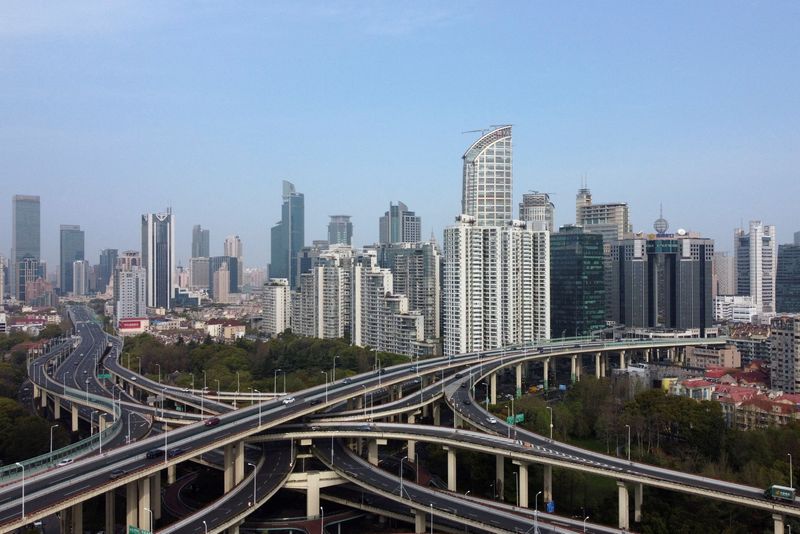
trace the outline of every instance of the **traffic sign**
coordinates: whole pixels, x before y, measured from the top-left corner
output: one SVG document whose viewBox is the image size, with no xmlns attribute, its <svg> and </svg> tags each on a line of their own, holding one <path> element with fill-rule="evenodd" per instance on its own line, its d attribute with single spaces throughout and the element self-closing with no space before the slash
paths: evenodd
<svg viewBox="0 0 800 534">
<path fill-rule="evenodd" d="M 111 379 L 111 374 L 109 373 L 101 373 L 97 375 L 98 380 L 99 379 Z"/>
<path fill-rule="evenodd" d="M 524 413 L 521 413 L 517 414 L 513 417 L 510 416 L 506 418 L 507 425 L 508 424 L 514 424 L 524 422 Z"/>
<path fill-rule="evenodd" d="M 549 514 L 555 513 L 555 505 L 554 501 L 548 501 L 546 504 L 546 509 L 547 513 L 551 513 Z"/>
<path fill-rule="evenodd" d="M 140 529 L 129 525 L 128 530 L 128 534 L 151 534 L 151 532 L 147 530 L 143 529 Z"/>
</svg>

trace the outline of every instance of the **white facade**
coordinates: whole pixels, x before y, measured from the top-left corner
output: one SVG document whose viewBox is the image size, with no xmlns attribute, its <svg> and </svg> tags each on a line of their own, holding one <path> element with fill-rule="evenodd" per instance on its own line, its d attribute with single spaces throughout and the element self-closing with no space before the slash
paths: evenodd
<svg viewBox="0 0 800 534">
<path fill-rule="evenodd" d="M 263 317 L 262 329 L 269 334 L 279 334 L 292 327 L 292 311 L 291 292 L 288 279 L 282 278 L 280 279 L 272 279 L 264 288 L 264 305 L 262 313 Z"/>
<path fill-rule="evenodd" d="M 150 214 L 142 215 L 142 249 L 141 254 L 143 265 L 147 271 L 147 307 L 153 307 L 169 309 L 176 284 L 175 275 L 175 269 L 176 265 L 174 232 L 175 228 L 175 219 L 169 207 L 166 213 Z"/>
<path fill-rule="evenodd" d="M 293 295 L 293 330 L 300 335 L 323 338 L 343 338 L 350 327 L 350 281 L 352 258 L 352 251 L 349 247 L 337 246 L 320 254 L 317 264 L 308 272 L 300 275 L 300 290 Z"/>
<path fill-rule="evenodd" d="M 549 250 L 549 232 L 529 229 L 523 221 L 514 221 L 503 227 L 478 226 L 474 217 L 463 215 L 457 218 L 457 224 L 445 229 L 443 284 L 443 322 L 444 354 L 449 355 L 499 348 L 506 345 L 531 343 L 549 337 L 549 293 L 550 279 Z"/>
<path fill-rule="evenodd" d="M 523 221 L 535 223 L 531 227 L 537 230 L 546 230 L 550 232 L 554 232 L 554 205 L 547 193 L 533 192 L 523 194 L 522 201 L 519 205 L 519 218 Z"/>
<path fill-rule="evenodd" d="M 224 253 L 223 255 L 237 258 L 237 275 L 238 287 L 241 291 L 241 287 L 243 284 L 243 246 L 241 240 L 238 235 L 227 236 L 224 242 Z"/>
<path fill-rule="evenodd" d="M 719 295 L 714 298 L 714 317 L 715 321 L 743 322 L 752 322 L 754 317 L 758 315 L 758 310 L 751 297 L 747 296 Z"/>
<path fill-rule="evenodd" d="M 777 253 L 776 230 L 774 225 L 764 225 L 759 221 L 749 221 L 749 231 L 746 235 L 743 229 L 736 229 L 735 234 L 736 278 L 736 294 L 751 296 L 760 313 L 770 314 L 775 312 L 775 295 L 777 268 Z"/>
<path fill-rule="evenodd" d="M 86 260 L 73 261 L 72 270 L 72 286 L 73 290 L 72 294 L 76 296 L 83 296 L 87 294 L 89 264 Z"/>
<path fill-rule="evenodd" d="M 588 188 L 581 188 L 576 197 L 576 225 L 583 227 L 586 232 L 603 234 L 604 243 L 623 239 L 624 235 L 632 230 L 629 220 L 629 209 L 627 203 L 615 203 L 593 204 L 591 192 Z"/>
<path fill-rule="evenodd" d="M 223 262 L 219 269 L 213 274 L 214 292 L 214 301 L 218 303 L 228 303 L 230 299 L 230 273 L 227 262 Z"/>
<path fill-rule="evenodd" d="M 512 189 L 512 126 L 502 126 L 483 135 L 474 143 L 469 148 L 463 156 L 462 213 L 474 217 L 478 226 L 503 226 L 513 218 Z"/>
<path fill-rule="evenodd" d="M 146 282 L 147 280 L 146 271 L 142 268 L 134 266 L 126 270 L 119 270 L 116 275 L 116 279 L 119 285 L 118 290 L 119 298 L 116 303 L 116 317 L 118 322 L 121 319 L 146 317 Z"/>
</svg>

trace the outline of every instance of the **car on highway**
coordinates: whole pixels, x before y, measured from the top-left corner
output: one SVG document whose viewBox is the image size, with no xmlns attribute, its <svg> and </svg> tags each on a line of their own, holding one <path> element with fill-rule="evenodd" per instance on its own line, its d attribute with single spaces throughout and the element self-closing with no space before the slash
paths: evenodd
<svg viewBox="0 0 800 534">
<path fill-rule="evenodd" d="M 464 405 L 470 405 L 472 404 L 470 399 L 465 399 L 463 402 Z"/>
<path fill-rule="evenodd" d="M 204 422 L 204 425 L 209 427 L 218 425 L 220 421 L 221 420 L 217 417 L 213 417 L 208 419 Z"/>
<path fill-rule="evenodd" d="M 487 420 L 488 423 L 491 424 L 497 424 L 497 419 L 494 417 L 488 417 Z"/>
<path fill-rule="evenodd" d="M 293 397 L 287 397 L 282 400 L 282 403 L 285 405 L 291 404 L 291 403 L 295 402 L 295 398 Z"/>
<path fill-rule="evenodd" d="M 185 451 L 184 449 L 177 447 L 168 450 L 168 457 L 172 458 L 184 453 Z"/>
<path fill-rule="evenodd" d="M 124 469 L 114 469 L 109 473 L 109 477 L 111 480 L 115 480 L 122 477 L 127 473 Z"/>
<path fill-rule="evenodd" d="M 350 384 L 352 381 L 353 380 L 349 377 L 345 378 L 344 378 L 342 382 L 344 384 Z"/>
<path fill-rule="evenodd" d="M 72 458 L 66 458 L 58 462 L 57 466 L 60 467 L 61 467 L 72 464 L 74 461 L 74 459 Z"/>
<path fill-rule="evenodd" d="M 320 404 L 321 400 L 319 399 L 314 399 L 310 401 L 310 405 L 312 406 Z"/>
<path fill-rule="evenodd" d="M 164 451 L 160 449 L 151 449 L 153 450 L 149 450 L 146 454 L 146 458 L 149 459 L 157 458 L 163 455 Z"/>
</svg>

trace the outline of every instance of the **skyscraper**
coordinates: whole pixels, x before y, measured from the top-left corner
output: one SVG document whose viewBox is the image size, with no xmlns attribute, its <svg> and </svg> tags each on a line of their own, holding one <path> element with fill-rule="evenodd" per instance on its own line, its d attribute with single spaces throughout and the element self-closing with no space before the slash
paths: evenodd
<svg viewBox="0 0 800 534">
<path fill-rule="evenodd" d="M 147 272 L 147 294 L 146 303 L 148 307 L 155 307 L 170 309 L 175 285 L 175 266 L 176 268 L 174 234 L 175 218 L 171 211 L 168 207 L 166 213 L 150 214 L 142 215 L 142 262 Z"/>
<path fill-rule="evenodd" d="M 414 211 L 409 211 L 407 206 L 402 202 L 398 201 L 397 205 L 390 202 L 389 210 L 379 219 L 379 242 L 383 244 L 411 242 L 417 242 L 421 240 L 421 217 L 417 216 Z"/>
<path fill-rule="evenodd" d="M 12 244 L 10 270 L 11 274 L 11 291 L 17 299 L 24 300 L 24 282 L 20 286 L 20 280 L 25 278 L 17 274 L 20 269 L 20 262 L 26 259 L 35 260 L 38 270 L 38 263 L 41 259 L 40 240 L 40 197 L 28 195 L 15 195 L 12 200 Z M 29 276 L 30 272 L 30 262 L 25 267 Z"/>
<path fill-rule="evenodd" d="M 219 302 L 223 301 L 217 297 L 224 292 L 226 301 L 230 293 L 239 293 L 238 264 L 238 258 L 231 256 L 215 256 L 208 259 L 209 272 L 208 276 L 209 284 L 209 295 Z M 228 284 L 226 288 L 220 288 L 217 284 L 217 279 L 214 275 L 224 266 L 227 272 L 224 278 Z"/>
<path fill-rule="evenodd" d="M 478 226 L 503 226 L 513 219 L 512 196 L 512 126 L 501 126 L 484 134 L 470 146 L 463 156 L 462 213 L 474 217 Z"/>
<path fill-rule="evenodd" d="M 779 246 L 776 282 L 776 311 L 779 313 L 800 313 L 800 243 L 795 242 L 795 244 L 785 244 Z M 795 236 L 796 242 L 800 234 L 796 232 Z"/>
<path fill-rule="evenodd" d="M 714 252 L 713 265 L 714 296 L 723 295 L 727 296 L 736 294 L 736 281 L 735 258 L 727 252 Z"/>
<path fill-rule="evenodd" d="M 76 261 L 84 260 L 85 249 L 84 234 L 79 225 L 60 225 L 60 254 L 59 277 L 59 288 L 63 296 L 74 292 L 73 273 L 73 263 Z M 85 294 L 85 287 L 84 292 L 75 294 Z"/>
<path fill-rule="evenodd" d="M 146 317 L 146 296 L 147 274 L 146 270 L 133 264 L 128 266 L 126 270 L 119 269 L 115 277 L 116 282 L 115 290 L 119 295 L 116 301 L 116 318 L 118 322 L 121 319 Z"/>
<path fill-rule="evenodd" d="M 283 180 L 283 200 L 281 220 L 271 229 L 271 257 L 269 278 L 284 278 L 289 279 L 291 287 L 297 287 L 296 259 L 299 251 L 304 245 L 304 197 L 302 193 L 296 193 L 293 183 Z"/>
<path fill-rule="evenodd" d="M 559 232 L 550 235 L 550 308 L 551 334 L 552 338 L 590 335 L 593 331 L 601 329 L 605 326 L 605 289 L 603 240 L 601 235 L 584 232 L 581 227 L 568 225 L 560 228 Z"/>
<path fill-rule="evenodd" d="M 328 241 L 330 245 L 343 244 L 348 245 L 352 245 L 353 224 L 351 223 L 349 215 L 331 215 L 329 224 L 328 225 Z"/>
<path fill-rule="evenodd" d="M 777 257 L 776 230 L 774 225 L 764 225 L 759 221 L 750 221 L 748 234 L 741 228 L 735 230 L 734 240 L 736 264 L 736 295 L 751 296 L 754 304 L 761 313 L 775 313 L 775 294 Z"/>
<path fill-rule="evenodd" d="M 350 282 L 353 253 L 351 247 L 337 246 L 320 254 L 309 271 L 299 275 L 300 290 L 294 293 L 292 305 L 292 331 L 300 335 L 327 339 L 345 337 L 349 332 L 351 321 L 351 311 Z"/>
<path fill-rule="evenodd" d="M 84 260 L 77 260 L 72 263 L 72 268 L 70 269 L 72 277 L 71 284 L 71 288 L 69 292 L 77 296 L 83 296 L 88 294 L 88 282 L 90 266 L 88 262 Z"/>
<path fill-rule="evenodd" d="M 244 270 L 243 261 L 243 246 L 241 240 L 238 235 L 227 236 L 224 242 L 224 255 L 236 258 L 237 262 L 236 285 L 234 292 L 240 292 L 243 281 L 243 274 Z"/>
<path fill-rule="evenodd" d="M 194 225 L 192 231 L 192 257 L 210 257 L 210 231 L 207 229 L 203 230 L 201 225 Z"/>
<path fill-rule="evenodd" d="M 218 269 L 214 271 L 212 276 L 213 296 L 215 302 L 222 303 L 229 303 L 230 288 L 232 284 L 230 279 L 231 272 L 226 261 L 223 261 Z"/>
<path fill-rule="evenodd" d="M 286 330 L 292 328 L 292 314 L 291 291 L 287 279 L 273 279 L 263 288 L 264 296 L 264 307 L 262 311 L 263 319 L 262 330 L 270 335 L 280 334 Z"/>
<path fill-rule="evenodd" d="M 112 280 L 114 270 L 117 263 L 118 249 L 105 249 L 100 252 L 98 281 L 98 293 L 105 293 Z"/>
<path fill-rule="evenodd" d="M 632 228 L 629 222 L 629 209 L 627 203 L 615 203 L 593 204 L 591 192 L 588 188 L 582 187 L 576 197 L 576 226 L 581 226 L 586 232 L 602 234 L 605 243 L 623 239 L 625 233 L 631 232 Z"/>
<path fill-rule="evenodd" d="M 553 233 L 554 229 L 554 205 L 548 193 L 542 193 L 535 191 L 523 194 L 522 201 L 519 205 L 519 218 L 524 221 L 534 223 L 533 228 L 538 230 L 543 229 Z"/>
</svg>

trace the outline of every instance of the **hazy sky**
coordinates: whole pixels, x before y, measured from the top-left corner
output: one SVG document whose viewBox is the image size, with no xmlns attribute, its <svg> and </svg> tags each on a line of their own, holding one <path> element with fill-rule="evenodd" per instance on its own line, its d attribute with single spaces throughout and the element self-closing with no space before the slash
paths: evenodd
<svg viewBox="0 0 800 534">
<path fill-rule="evenodd" d="M 574 221 L 574 196 L 584 174 L 596 201 L 628 201 L 636 230 L 651 230 L 660 201 L 673 230 L 681 226 L 715 238 L 719 249 L 731 249 L 733 227 L 755 217 L 778 226 L 779 242 L 788 242 L 800 225 L 800 3 L 793 1 L 583 2 L 331 2 L 97 1 L 48 2 L 4 0 L 0 5 L 0 251 L 9 254 L 12 194 L 41 194 L 43 256 L 56 268 L 59 224 L 80 224 L 86 231 L 87 258 L 96 263 L 100 248 L 139 248 L 140 214 L 173 206 L 179 259 L 190 256 L 191 226 L 199 223 L 211 230 L 211 254 L 221 254 L 224 236 L 239 233 L 245 246 L 245 265 L 267 264 L 269 229 L 280 217 L 281 179 L 291 180 L 306 197 L 306 240 L 325 238 L 328 214 L 352 214 L 356 245 L 377 240 L 378 220 L 392 199 L 404 201 L 423 218 L 423 234 L 438 236 L 460 211 L 461 155 L 478 134 L 461 132 L 504 123 L 514 124 L 514 203 L 530 188 L 553 193 L 558 225 Z"/>
</svg>

